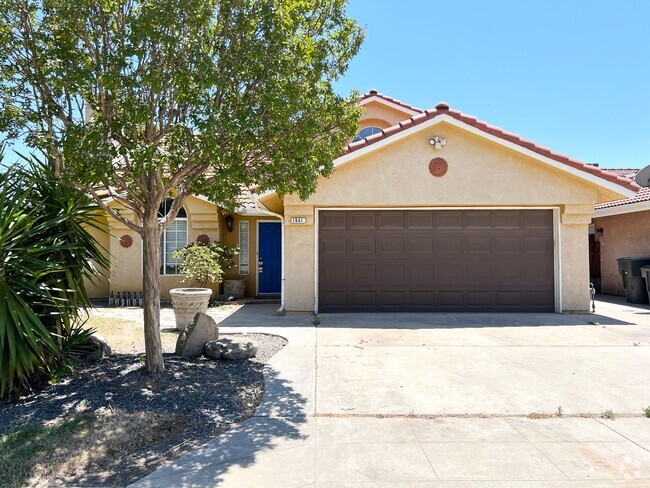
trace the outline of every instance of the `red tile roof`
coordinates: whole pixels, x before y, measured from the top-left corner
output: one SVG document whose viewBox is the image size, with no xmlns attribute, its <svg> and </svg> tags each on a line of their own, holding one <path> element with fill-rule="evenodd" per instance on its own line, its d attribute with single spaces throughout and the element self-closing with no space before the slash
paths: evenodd
<svg viewBox="0 0 650 488">
<path fill-rule="evenodd" d="M 376 89 L 371 89 L 368 93 L 364 94 L 360 100 L 360 102 L 366 99 L 373 97 L 378 97 L 385 100 L 403 107 L 407 109 L 421 113 L 425 110 L 418 108 L 406 103 L 388 96 L 380 93 Z"/>
<path fill-rule="evenodd" d="M 617 175 L 618 176 L 632 180 L 636 177 L 640 170 L 641 169 L 635 168 L 617 168 L 613 169 L 605 169 L 603 170 Z"/>
<path fill-rule="evenodd" d="M 550 150 L 531 141 L 522 138 L 516 134 L 507 132 L 500 128 L 490 125 L 485 122 L 456 110 L 450 109 L 448 104 L 441 102 L 433 109 L 426 110 L 408 119 L 361 140 L 348 144 L 344 153 L 348 154 L 373 144 L 405 130 L 416 126 L 442 115 L 446 115 L 496 137 L 512 143 L 558 162 L 601 178 L 619 185 L 633 191 L 637 191 L 639 187 L 631 180 L 603 170 L 595 166 L 587 164 Z"/>
<path fill-rule="evenodd" d="M 596 205 L 595 210 L 623 206 L 631 204 L 650 201 L 650 188 L 646 187 L 641 187 L 637 192 L 635 196 L 627 199 L 623 199 Z M 636 168 L 634 169 L 606 169 L 606 171 L 628 179 L 633 180 L 636 175 L 641 169 Z"/>
</svg>

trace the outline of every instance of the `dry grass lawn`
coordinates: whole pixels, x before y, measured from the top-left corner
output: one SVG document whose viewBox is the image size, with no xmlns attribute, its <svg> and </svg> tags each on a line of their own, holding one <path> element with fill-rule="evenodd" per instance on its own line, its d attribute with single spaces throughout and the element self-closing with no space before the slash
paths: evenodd
<svg viewBox="0 0 650 488">
<path fill-rule="evenodd" d="M 142 323 L 119 318 L 110 318 L 94 315 L 89 318 L 86 324 L 87 327 L 96 329 L 97 333 L 104 337 L 112 349 L 113 353 L 126 354 L 139 354 L 144 353 L 145 349 L 144 338 L 144 328 Z M 177 338 L 179 333 L 176 329 L 170 328 L 161 328 L 161 338 L 164 352 L 174 352 Z"/>
<path fill-rule="evenodd" d="M 104 478 L 119 478 L 120 465 L 115 463 L 115 459 L 138 456 L 134 463 L 144 465 L 153 460 L 143 453 L 143 448 L 164 439 L 183 427 L 177 416 L 152 412 L 127 413 L 118 411 L 106 411 L 93 414 L 82 414 L 45 427 L 31 426 L 0 438 L 0 487 L 36 486 L 40 487 L 57 486 L 68 486 L 70 480 L 80 481 L 89 470 L 102 472 Z M 95 477 L 93 481 L 101 481 Z"/>
</svg>

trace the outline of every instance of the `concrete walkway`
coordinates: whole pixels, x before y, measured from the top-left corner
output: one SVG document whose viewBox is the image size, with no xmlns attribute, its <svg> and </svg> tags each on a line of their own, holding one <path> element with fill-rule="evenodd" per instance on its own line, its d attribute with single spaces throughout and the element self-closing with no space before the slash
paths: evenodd
<svg viewBox="0 0 650 488">
<path fill-rule="evenodd" d="M 597 303 L 597 314 L 573 315 L 539 314 L 516 315 L 486 314 L 324 314 L 317 329 L 309 315 L 275 316 L 271 306 L 253 305 L 242 308 L 221 322 L 222 329 L 261 331 L 284 335 L 290 344 L 266 366 L 266 395 L 253 418 L 138 482 L 135 486 L 332 487 L 354 486 L 375 487 L 573 487 L 590 488 L 616 486 L 650 487 L 650 420 L 640 416 L 642 407 L 650 406 L 650 308 L 631 307 L 615 299 Z M 611 408 L 617 419 L 581 418 L 580 414 L 599 414 Z M 531 414 L 553 414 L 562 406 L 563 418 L 527 418 Z"/>
</svg>

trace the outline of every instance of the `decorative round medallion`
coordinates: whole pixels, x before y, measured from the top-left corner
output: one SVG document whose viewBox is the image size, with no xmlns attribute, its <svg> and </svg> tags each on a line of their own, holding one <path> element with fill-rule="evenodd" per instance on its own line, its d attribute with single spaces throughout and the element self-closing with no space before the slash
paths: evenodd
<svg viewBox="0 0 650 488">
<path fill-rule="evenodd" d="M 196 242 L 199 243 L 206 245 L 210 243 L 210 239 L 208 235 L 204 234 L 202 234 L 198 236 L 197 235 Z"/>
<path fill-rule="evenodd" d="M 432 175 L 436 177 L 440 177 L 444 176 L 447 172 L 448 168 L 448 164 L 445 159 L 441 158 L 433 158 L 429 164 L 429 170 Z"/>
<path fill-rule="evenodd" d="M 120 243 L 121 247 L 125 248 L 129 248 L 131 247 L 133 243 L 133 239 L 130 235 L 126 234 L 120 237 Z"/>
</svg>

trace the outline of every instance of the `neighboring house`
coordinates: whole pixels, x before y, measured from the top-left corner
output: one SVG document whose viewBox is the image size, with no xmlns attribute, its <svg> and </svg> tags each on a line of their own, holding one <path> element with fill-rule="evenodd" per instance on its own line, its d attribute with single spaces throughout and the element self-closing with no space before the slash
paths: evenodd
<svg viewBox="0 0 650 488">
<path fill-rule="evenodd" d="M 592 248 L 592 277 L 599 287 L 601 293 L 625 296 L 622 280 L 618 270 L 617 258 L 629 256 L 650 256 L 650 188 L 641 188 L 633 197 L 596 205 L 590 230 L 590 239 L 593 243 Z M 628 179 L 633 180 L 640 169 L 615 169 L 606 171 Z"/>
<path fill-rule="evenodd" d="M 586 236 L 595 204 L 633 196 L 637 188 L 631 181 L 561 155 L 457 111 L 442 103 L 426 111 L 372 91 L 359 102 L 366 112 L 360 121 L 360 133 L 334 162 L 336 170 L 329 178 L 319 178 L 317 191 L 304 202 L 294 195 L 279 197 L 274 191 L 249 197 L 232 216 L 232 232 L 227 230 L 225 216 L 215 205 L 193 196 L 186 205 L 186 219 L 167 231 L 163 244 L 166 248 L 162 280 L 165 299 L 170 288 L 180 285 L 180 277 L 172 274 L 176 264 L 169 258 L 172 248 L 196 240 L 201 233 L 227 244 L 240 243 L 243 251 L 228 277 L 248 280 L 248 295 L 280 294 L 285 311 L 337 312 L 342 311 L 450 311 L 557 312 L 589 309 L 589 256 Z M 141 284 L 141 244 L 130 231 L 110 219 L 111 236 L 107 246 L 113 256 L 110 289 L 138 291 Z M 134 237 L 130 248 L 121 247 L 123 234 Z M 105 283 L 98 286 L 97 295 L 106 296 L 110 286 Z"/>
</svg>

